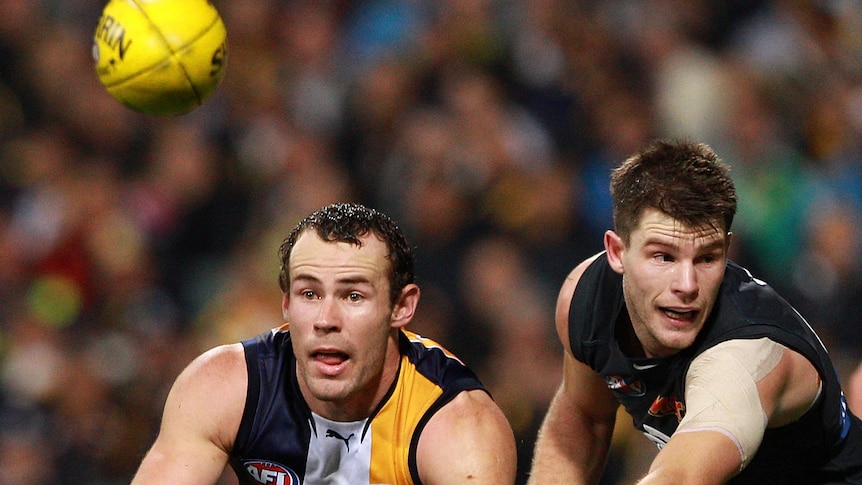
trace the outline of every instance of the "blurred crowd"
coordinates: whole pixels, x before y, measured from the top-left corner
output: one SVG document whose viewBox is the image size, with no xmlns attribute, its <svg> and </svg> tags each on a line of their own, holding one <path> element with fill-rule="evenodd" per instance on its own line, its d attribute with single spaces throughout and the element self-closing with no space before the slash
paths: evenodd
<svg viewBox="0 0 862 485">
<path fill-rule="evenodd" d="M 95 76 L 91 37 L 104 4 L 101 0 L 0 0 L 0 484 L 65 483 L 108 485 L 127 483 L 156 433 L 166 392 L 180 369 L 205 348 L 244 339 L 281 323 L 277 247 L 301 216 L 333 201 L 357 201 L 380 209 L 397 219 L 415 246 L 422 302 L 412 329 L 442 342 L 477 370 L 507 414 L 518 437 L 522 480 L 528 469 L 535 432 L 558 382 L 562 351 L 552 322 L 558 284 L 579 260 L 602 249 L 602 233 L 612 225 L 607 175 L 613 166 L 655 137 L 693 138 L 710 144 L 731 165 L 740 198 L 732 257 L 783 293 L 816 328 L 845 376 L 862 358 L 862 258 L 859 253 L 862 201 L 862 2 L 847 0 L 214 0 L 228 28 L 229 57 L 226 77 L 213 98 L 189 115 L 161 118 L 138 115 L 109 97 Z M 631 480 L 653 448 L 622 419 L 605 485 Z"/>
</svg>

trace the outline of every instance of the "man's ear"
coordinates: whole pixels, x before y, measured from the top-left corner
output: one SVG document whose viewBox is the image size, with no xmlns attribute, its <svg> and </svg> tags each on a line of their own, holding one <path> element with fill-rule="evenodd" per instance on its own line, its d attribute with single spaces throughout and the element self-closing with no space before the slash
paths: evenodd
<svg viewBox="0 0 862 485">
<path fill-rule="evenodd" d="M 283 292 L 282 305 L 282 311 L 283 317 L 285 321 L 289 321 L 288 320 L 289 294 L 287 292 Z"/>
<path fill-rule="evenodd" d="M 622 238 L 615 232 L 611 230 L 605 231 L 604 240 L 604 245 L 607 253 L 607 257 L 610 267 L 616 272 L 620 274 L 624 274 L 624 266 L 622 260 L 622 256 L 625 250 L 625 243 Z"/>
<path fill-rule="evenodd" d="M 408 284 L 402 289 L 400 298 L 395 304 L 392 311 L 390 327 L 395 328 L 402 328 L 408 324 L 412 319 L 417 308 L 420 296 L 420 288 L 415 284 Z"/>
</svg>

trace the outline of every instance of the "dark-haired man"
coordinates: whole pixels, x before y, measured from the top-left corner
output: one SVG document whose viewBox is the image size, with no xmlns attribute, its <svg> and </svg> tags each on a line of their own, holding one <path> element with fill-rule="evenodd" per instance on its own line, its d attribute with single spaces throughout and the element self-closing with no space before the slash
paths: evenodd
<svg viewBox="0 0 862 485">
<path fill-rule="evenodd" d="M 767 285 L 727 258 L 736 206 L 736 192 L 727 168 L 709 146 L 697 143 L 657 141 L 627 160 L 611 174 L 611 191 L 614 204 L 614 229 L 604 235 L 605 251 L 576 266 L 562 285 L 556 310 L 557 329 L 565 349 L 562 382 L 539 432 L 530 483 L 597 483 L 602 474 L 619 405 L 624 406 L 638 428 L 661 448 L 641 484 L 783 483 L 793 484 L 862 483 L 862 424 L 847 408 L 836 373 L 822 343 L 800 315 Z"/>
<path fill-rule="evenodd" d="M 421 290 L 413 281 L 412 251 L 396 224 L 382 213 L 356 204 L 334 204 L 309 215 L 290 233 L 280 248 L 282 306 L 287 325 L 247 341 L 215 348 L 199 357 L 178 377 L 167 399 L 160 434 L 142 463 L 132 484 L 215 484 L 229 462 L 242 484 L 513 484 L 516 465 L 514 437 L 507 420 L 473 373 L 456 358 L 434 342 L 404 330 L 416 311 Z"/>
</svg>

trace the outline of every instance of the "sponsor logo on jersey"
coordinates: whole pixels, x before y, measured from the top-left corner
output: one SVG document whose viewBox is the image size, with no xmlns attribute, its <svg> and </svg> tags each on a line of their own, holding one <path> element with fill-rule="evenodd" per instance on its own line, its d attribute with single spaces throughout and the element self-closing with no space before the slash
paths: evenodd
<svg viewBox="0 0 862 485">
<path fill-rule="evenodd" d="M 352 432 L 349 436 L 345 437 L 340 434 L 336 431 L 331 429 L 327 429 L 325 436 L 329 438 L 334 438 L 344 442 L 348 453 L 350 452 L 350 439 L 356 435 Z"/>
<path fill-rule="evenodd" d="M 263 484 L 280 485 L 298 485 L 301 483 L 297 474 L 292 470 L 280 464 L 268 461 L 258 460 L 244 461 L 244 468 L 252 478 L 259 483 Z"/>
<path fill-rule="evenodd" d="M 661 417 L 674 414 L 676 415 L 678 421 L 681 421 L 685 413 L 685 404 L 677 399 L 673 393 L 671 396 L 663 396 L 659 395 L 652 403 L 648 411 L 649 414 L 656 417 Z"/>
<path fill-rule="evenodd" d="M 645 387 L 642 381 L 638 380 L 635 380 L 631 382 L 626 382 L 626 380 L 620 376 L 607 376 L 605 380 L 607 387 L 611 390 L 634 396 L 641 396 L 645 394 Z"/>
</svg>

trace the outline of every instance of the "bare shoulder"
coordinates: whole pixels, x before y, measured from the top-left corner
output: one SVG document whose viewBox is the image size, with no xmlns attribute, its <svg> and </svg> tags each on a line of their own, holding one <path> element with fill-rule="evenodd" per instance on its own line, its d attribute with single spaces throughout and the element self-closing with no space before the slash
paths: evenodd
<svg viewBox="0 0 862 485">
<path fill-rule="evenodd" d="M 193 360 L 181 374 L 180 378 L 198 378 L 202 379 L 206 382 L 214 377 L 218 380 L 225 377 L 231 377 L 235 374 L 245 376 L 246 370 L 244 349 L 242 343 L 233 343 L 212 348 L 203 353 Z"/>
<path fill-rule="evenodd" d="M 238 343 L 214 348 L 198 356 L 182 371 L 173 384 L 166 401 L 159 435 L 143 460 L 131 484 L 216 483 L 226 464 L 235 439 L 245 404 L 247 380 L 244 351 L 242 344 Z"/>
<path fill-rule="evenodd" d="M 563 345 L 568 349 L 568 320 L 571 301 L 581 277 L 585 271 L 602 253 L 598 253 L 583 261 L 573 268 L 562 284 L 558 296 L 556 305 L 555 318 L 557 332 Z"/>
<path fill-rule="evenodd" d="M 247 383 L 247 375 L 244 350 L 241 343 L 217 346 L 206 351 L 194 359 L 179 375 L 172 389 L 172 393 L 183 395 L 190 394 L 195 395 L 209 391 L 229 391 L 234 389 L 237 384 L 242 384 L 243 392 Z"/>
<path fill-rule="evenodd" d="M 482 390 L 464 391 L 434 414 L 423 431 L 418 444 L 417 462 L 422 482 L 430 485 L 463 483 L 480 484 L 500 484 L 513 483 L 517 466 L 514 436 L 506 417 L 490 396 Z"/>
<path fill-rule="evenodd" d="M 163 427 L 173 425 L 177 428 L 193 427 L 201 431 L 214 442 L 227 451 L 232 446 L 245 403 L 248 379 L 244 350 L 241 343 L 217 346 L 205 352 L 192 361 L 177 378 L 166 401 Z"/>
</svg>

